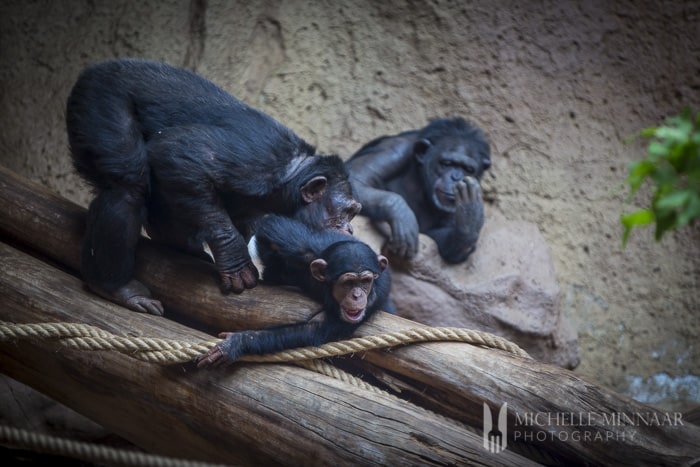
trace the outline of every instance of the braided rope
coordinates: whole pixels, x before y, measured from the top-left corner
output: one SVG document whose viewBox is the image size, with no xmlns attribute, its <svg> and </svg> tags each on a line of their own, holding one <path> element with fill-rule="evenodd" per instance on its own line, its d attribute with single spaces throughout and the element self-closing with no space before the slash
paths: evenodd
<svg viewBox="0 0 700 467">
<path fill-rule="evenodd" d="M 360 378 L 353 375 L 321 360 L 304 360 L 294 362 L 296 365 L 307 369 L 341 381 L 360 388 L 379 394 L 388 394 L 387 392 L 373 385 L 366 382 Z"/>
<path fill-rule="evenodd" d="M 168 467 L 212 467 L 216 464 L 160 456 L 131 450 L 114 448 L 85 442 L 81 442 L 59 437 L 36 433 L 7 426 L 0 425 L 0 443 L 12 445 L 14 447 L 50 454 L 59 455 L 91 462 L 102 464 L 121 466 Z"/>
<path fill-rule="evenodd" d="M 288 350 L 272 354 L 243 356 L 240 360 L 255 362 L 291 362 L 296 365 L 371 392 L 395 398 L 396 396 L 322 360 L 324 358 L 421 342 L 460 342 L 503 350 L 524 358 L 531 359 L 528 353 L 512 342 L 489 333 L 461 328 L 436 327 L 408 329 L 401 331 L 328 343 L 317 347 L 308 347 Z M 0 321 L 0 343 L 20 339 L 46 340 L 51 339 L 59 340 L 64 346 L 79 350 L 107 350 L 116 351 L 145 362 L 164 364 L 185 363 L 195 359 L 216 345 L 220 340 L 196 343 L 184 342 L 172 339 L 133 337 L 127 338 L 116 336 L 95 326 L 79 323 L 43 323 L 19 324 Z M 30 433 L 12 428 L 0 426 L 0 441 L 41 452 L 53 453 L 96 462 L 106 462 L 112 465 L 123 465 L 176 467 L 187 466 L 197 467 L 208 465 L 201 462 L 167 458 Z M 472 432 L 478 432 L 475 428 L 399 398 L 415 410 L 430 414 Z M 546 454 L 534 448 L 538 458 L 547 458 Z"/>
<path fill-rule="evenodd" d="M 146 362 L 165 364 L 172 363 L 180 363 L 193 360 L 213 347 L 218 341 L 202 343 L 191 343 L 170 339 L 135 337 L 119 337 L 94 326 L 81 323 L 41 323 L 19 324 L 0 321 L 0 342 L 16 339 L 29 339 L 40 340 L 57 339 L 67 347 L 79 350 L 109 350 L 118 352 Z"/>
<path fill-rule="evenodd" d="M 119 337 L 94 326 L 80 323 L 43 323 L 19 324 L 0 321 L 0 343 L 17 339 L 59 339 L 62 344 L 70 348 L 82 350 L 112 350 L 146 362 L 164 364 L 182 363 L 194 360 L 217 344 L 220 340 L 196 343 L 185 342 L 172 339 L 133 337 Z M 246 355 L 240 360 L 255 362 L 293 362 L 338 356 L 414 343 L 446 341 L 468 343 L 503 350 L 525 358 L 531 358 L 527 353 L 515 344 L 507 340 L 489 333 L 459 328 L 436 327 L 411 329 L 329 343 L 316 347 L 307 347 L 287 350 L 269 355 Z"/>
</svg>

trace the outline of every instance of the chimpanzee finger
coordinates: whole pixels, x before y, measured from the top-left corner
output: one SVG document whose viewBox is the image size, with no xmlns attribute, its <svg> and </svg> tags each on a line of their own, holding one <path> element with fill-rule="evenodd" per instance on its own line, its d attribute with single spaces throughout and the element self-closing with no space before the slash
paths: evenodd
<svg viewBox="0 0 700 467">
<path fill-rule="evenodd" d="M 162 316 L 164 313 L 164 308 L 160 301 L 156 300 L 149 300 L 145 305 L 149 314 L 157 315 L 158 316 Z"/>
<path fill-rule="evenodd" d="M 127 305 L 131 308 L 139 312 L 161 316 L 164 312 L 163 306 L 160 301 L 148 297 L 140 296 L 133 296 L 126 301 Z"/>
<path fill-rule="evenodd" d="M 460 181 L 455 184 L 455 196 L 457 205 L 461 205 L 467 203 L 470 199 L 469 192 L 469 188 L 467 179 L 471 177 L 468 177 Z"/>
<path fill-rule="evenodd" d="M 471 202 L 480 202 L 482 194 L 481 193 L 481 189 L 479 181 L 473 177 L 469 176 L 464 179 L 466 183 L 468 190 L 468 200 Z"/>
<path fill-rule="evenodd" d="M 208 367 L 215 366 L 216 362 L 223 357 L 223 352 L 218 345 L 210 349 L 207 353 L 197 358 L 197 368 L 200 369 Z"/>
<path fill-rule="evenodd" d="M 241 279 L 245 288 L 253 288 L 258 284 L 259 273 L 256 267 L 251 262 L 245 266 L 239 271 Z"/>
<path fill-rule="evenodd" d="M 221 280 L 220 286 L 222 293 L 227 294 L 231 292 L 238 294 L 242 293 L 245 289 L 243 282 L 240 277 L 239 272 L 220 272 Z"/>
</svg>

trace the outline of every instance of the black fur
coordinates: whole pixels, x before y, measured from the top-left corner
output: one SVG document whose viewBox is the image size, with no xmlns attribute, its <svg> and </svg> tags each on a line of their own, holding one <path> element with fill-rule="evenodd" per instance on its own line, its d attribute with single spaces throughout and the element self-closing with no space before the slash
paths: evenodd
<svg viewBox="0 0 700 467">
<path fill-rule="evenodd" d="M 226 339 L 200 360 L 199 367 L 232 362 L 247 354 L 264 354 L 304 346 L 317 346 L 327 342 L 349 337 L 361 323 L 347 323 L 341 319 L 339 307 L 332 295 L 333 283 L 343 274 L 349 272 L 358 273 L 369 270 L 378 275 L 368 296 L 366 312 L 363 322 L 379 310 L 395 313 L 390 297 L 391 278 L 389 268 L 382 270 L 376 253 L 366 244 L 350 236 L 331 231 L 316 231 L 293 219 L 268 214 L 256 225 L 256 242 L 258 253 L 264 265 L 263 279 L 267 284 L 296 286 L 323 305 L 324 321 L 280 326 L 268 329 L 226 333 Z M 319 257 L 328 263 L 325 282 L 319 282 L 310 275 L 310 263 Z"/>
<path fill-rule="evenodd" d="M 390 232 L 384 231 L 388 238 L 388 252 L 407 259 L 415 255 L 418 247 L 418 232 L 425 233 L 436 241 L 441 256 L 449 263 L 463 262 L 475 248 L 483 221 L 483 203 L 479 182 L 482 175 L 491 165 L 489 145 L 480 129 L 461 118 L 435 119 L 422 129 L 402 132 L 396 135 L 379 137 L 366 144 L 346 162 L 358 199 L 363 205 L 362 214 L 367 216 L 380 226 L 383 221 L 389 224 Z"/>
<path fill-rule="evenodd" d="M 97 196 L 90 206 L 82 255 L 82 271 L 87 283 L 110 298 L 120 301 L 118 289 L 126 287 L 121 295 L 129 295 L 133 269 L 135 243 L 143 225 L 152 238 L 192 253 L 201 254 L 203 241 L 208 243 L 223 281 L 227 278 L 232 282 L 222 284 L 222 289 L 240 292 L 243 288 L 236 274 L 247 267 L 246 287 L 253 286 L 258 277 L 246 249 L 254 219 L 264 213 L 271 212 L 294 216 L 318 229 L 341 224 L 352 218 L 355 204 L 343 162 L 336 156 L 319 157 L 314 148 L 276 120 L 236 99 L 214 84 L 190 71 L 151 61 L 136 59 L 119 59 L 90 66 L 81 73 L 67 101 L 66 119 L 69 141 L 75 168 L 94 188 Z M 313 202 L 303 199 L 300 188 L 316 176 L 327 177 L 327 187 L 321 199 Z"/>
</svg>

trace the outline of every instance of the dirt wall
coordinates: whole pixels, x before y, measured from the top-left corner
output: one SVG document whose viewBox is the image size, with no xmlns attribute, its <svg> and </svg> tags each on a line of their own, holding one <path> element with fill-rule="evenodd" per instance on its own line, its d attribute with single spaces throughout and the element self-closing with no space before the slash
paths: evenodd
<svg viewBox="0 0 700 467">
<path fill-rule="evenodd" d="M 482 126 L 493 145 L 493 169 L 483 184 L 489 204 L 508 218 L 537 224 L 551 247 L 562 292 L 562 309 L 578 330 L 583 361 L 576 371 L 619 391 L 664 407 L 685 408 L 700 402 L 700 228 L 682 230 L 655 244 L 650 230 L 634 232 L 626 249 L 622 249 L 619 216 L 627 208 L 622 184 L 628 162 L 640 157 L 645 147 L 640 142 L 624 143 L 625 138 L 688 106 L 700 108 L 700 4 L 690 1 L 500 1 L 492 2 L 399 0 L 313 1 L 61 1 L 3 1 L 0 5 L 0 163 L 85 205 L 89 200 L 84 184 L 72 173 L 63 122 L 65 98 L 80 69 L 88 63 L 115 56 L 143 56 L 193 68 L 239 97 L 280 120 L 323 151 L 348 156 L 363 143 L 376 136 L 422 126 L 433 116 L 463 115 Z"/>
</svg>

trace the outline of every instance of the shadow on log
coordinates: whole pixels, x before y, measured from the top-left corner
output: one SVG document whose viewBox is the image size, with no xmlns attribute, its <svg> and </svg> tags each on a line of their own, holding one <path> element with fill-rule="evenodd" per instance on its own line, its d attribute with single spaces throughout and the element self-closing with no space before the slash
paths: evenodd
<svg viewBox="0 0 700 467">
<path fill-rule="evenodd" d="M 504 352 L 456 343 L 416 344 L 387 351 L 368 352 L 353 365 L 370 373 L 390 387 L 426 407 L 478 428 L 483 426 L 483 403 L 489 404 L 493 412 L 507 402 L 509 446 L 525 441 L 534 444 L 567 464 L 662 465 L 691 464 L 700 460 L 700 428 L 686 423 L 663 423 L 669 415 L 589 382 L 562 368 L 515 357 Z M 166 306 L 166 314 L 174 311 L 217 330 L 252 328 L 308 318 L 318 307 L 294 292 L 260 286 L 239 296 L 219 294 L 216 276 L 211 267 L 144 242 L 139 251 L 137 275 Z M 45 256 L 73 270 L 77 269 L 84 210 L 36 185 L 23 180 L 3 168 L 0 172 L 0 235 L 25 249 Z M 149 399 L 163 391 L 159 383 L 161 378 L 174 386 L 170 390 L 178 392 L 177 382 L 197 381 L 192 387 L 207 388 L 206 401 L 214 406 L 206 414 L 216 414 L 227 390 L 218 386 L 224 381 L 254 398 L 266 393 L 258 381 L 285 381 L 284 389 L 274 397 L 285 399 L 317 379 L 329 385 L 328 392 L 314 392 L 303 401 L 311 412 L 299 416 L 317 418 L 322 430 L 335 428 L 334 419 L 308 407 L 323 406 L 330 398 L 342 405 L 347 394 L 335 390 L 341 385 L 316 376 L 292 383 L 282 378 L 302 370 L 284 367 L 242 365 L 231 372 L 175 375 L 164 369 L 156 370 L 151 384 L 132 395 L 136 398 L 146 398 L 158 408 L 158 401 Z M 90 306 L 117 309 L 124 320 L 104 321 L 107 330 L 141 330 L 140 323 L 155 320 L 151 337 L 159 337 L 174 323 L 120 309 L 96 297 L 90 297 Z M 362 336 L 418 327 L 416 323 L 381 313 L 357 331 Z M 144 433 L 128 437 L 130 424 L 125 422 L 116 432 L 148 449 L 158 447 L 154 440 L 138 442 Z M 280 443 L 295 444 L 294 434 L 287 432 L 273 443 L 281 450 Z M 26 363 L 14 353 L 17 365 L 30 369 L 42 359 L 28 357 L 32 364 Z M 38 373 L 29 384 L 50 393 Z M 12 319 L 24 322 L 41 317 L 17 312 Z M 199 426 L 211 441 L 223 435 Z M 106 416 L 72 406 L 98 421 Z M 94 372 L 103 371 L 103 364 L 88 364 Z M 111 369 L 113 356 L 100 357 Z M 363 435 L 378 440 L 371 427 Z M 65 320 L 82 319 L 80 314 L 70 314 Z M 137 426 L 147 432 L 149 424 L 145 421 Z M 507 462 L 499 456 L 487 463 Z M 59 385 L 54 390 L 61 394 L 68 390 Z M 97 386 L 95 397 L 99 399 L 102 384 Z M 314 452 L 311 444 L 300 444 L 301 449 L 310 448 Z M 627 423 L 621 414 L 639 423 Z M 367 425 L 360 416 L 355 424 Z M 29 304 L 35 298 L 27 291 Z M 466 456 L 458 464 L 469 463 Z M 31 354 L 24 343 L 19 346 Z"/>
</svg>

